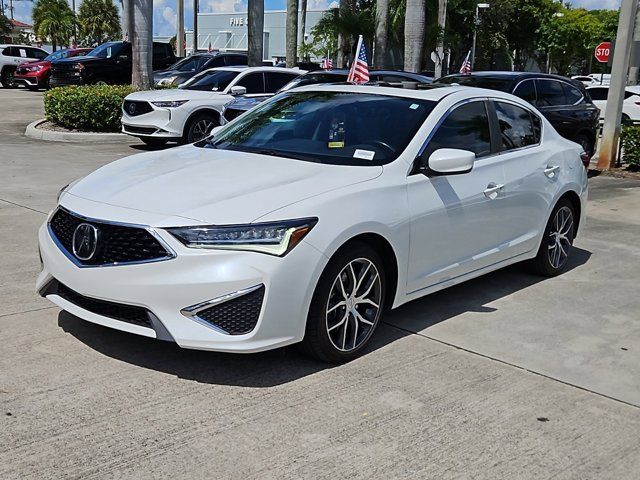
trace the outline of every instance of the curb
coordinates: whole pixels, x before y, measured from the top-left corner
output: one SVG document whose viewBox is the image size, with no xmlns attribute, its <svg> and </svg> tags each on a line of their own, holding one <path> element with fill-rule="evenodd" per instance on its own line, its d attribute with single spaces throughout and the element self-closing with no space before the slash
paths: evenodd
<svg viewBox="0 0 640 480">
<path fill-rule="evenodd" d="M 88 142 L 97 143 L 119 143 L 132 140 L 129 136 L 121 133 L 96 133 L 74 132 L 64 132 L 45 130 L 37 128 L 40 124 L 44 123 L 47 119 L 40 119 L 31 123 L 26 127 L 25 136 L 38 140 L 73 143 L 84 143 Z"/>
</svg>

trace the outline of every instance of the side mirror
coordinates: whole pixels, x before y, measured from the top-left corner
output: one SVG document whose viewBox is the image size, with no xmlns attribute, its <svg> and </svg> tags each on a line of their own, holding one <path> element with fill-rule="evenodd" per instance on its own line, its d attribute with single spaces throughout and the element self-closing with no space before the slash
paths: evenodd
<svg viewBox="0 0 640 480">
<path fill-rule="evenodd" d="M 224 127 L 222 126 L 214 126 L 210 132 L 210 136 L 216 137 L 214 136 Z"/>
<path fill-rule="evenodd" d="M 231 87 L 230 92 L 230 94 L 234 96 L 239 96 L 244 95 L 248 92 L 247 91 L 246 87 L 236 85 L 236 86 Z"/>
<path fill-rule="evenodd" d="M 469 173 L 472 169 L 476 156 L 474 152 L 460 149 L 453 149 L 443 148 L 435 151 L 431 154 L 426 165 L 427 169 L 427 174 L 436 175 L 449 175 Z"/>
</svg>

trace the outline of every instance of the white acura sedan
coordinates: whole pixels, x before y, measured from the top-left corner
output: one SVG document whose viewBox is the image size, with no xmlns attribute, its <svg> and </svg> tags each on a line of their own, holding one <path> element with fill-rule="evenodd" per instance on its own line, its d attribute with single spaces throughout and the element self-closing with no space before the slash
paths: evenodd
<svg viewBox="0 0 640 480">
<path fill-rule="evenodd" d="M 238 66 L 214 68 L 202 72 L 175 89 L 165 89 L 135 92 L 125 98 L 122 108 L 122 132 L 139 138 L 146 143 L 152 145 L 162 145 L 169 141 L 174 141 L 192 143 L 205 138 L 214 127 L 220 125 L 221 112 L 224 105 L 238 95 L 252 96 L 257 95 L 273 94 L 293 79 L 307 72 L 303 70 L 272 67 L 246 67 Z"/>
<path fill-rule="evenodd" d="M 180 347 L 232 352 L 255 352 L 300 342 L 310 354 L 329 362 L 346 361 L 358 355 L 369 342 L 386 308 L 395 308 L 411 300 L 517 262 L 529 260 L 542 275 L 557 275 L 567 268 L 573 242 L 585 213 L 587 178 L 579 146 L 561 137 L 529 103 L 501 92 L 461 87 L 408 90 L 371 86 L 308 86 L 277 95 L 198 143 L 163 152 L 147 152 L 113 162 L 61 190 L 58 205 L 38 232 L 43 268 L 36 283 L 39 292 L 63 309 L 85 320 L 132 333 L 176 342 Z"/>
</svg>

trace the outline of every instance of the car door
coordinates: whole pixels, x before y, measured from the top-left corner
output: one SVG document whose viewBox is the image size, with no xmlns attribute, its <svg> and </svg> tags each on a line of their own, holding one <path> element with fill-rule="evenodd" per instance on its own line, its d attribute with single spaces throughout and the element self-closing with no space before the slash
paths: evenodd
<svg viewBox="0 0 640 480">
<path fill-rule="evenodd" d="M 127 43 L 118 53 L 115 59 L 111 59 L 108 61 L 113 62 L 113 65 L 109 65 L 105 63 L 102 75 L 104 75 L 109 83 L 120 84 L 130 83 L 132 78 L 132 53 L 131 44 Z"/>
<path fill-rule="evenodd" d="M 541 79 L 536 79 L 536 83 L 537 97 L 536 106 L 541 113 L 546 117 L 558 132 L 563 136 L 569 138 L 571 137 L 575 126 L 571 113 L 566 107 L 567 101 L 563 87 L 561 82 L 557 80 Z"/>
<path fill-rule="evenodd" d="M 495 155 L 497 146 L 490 132 L 489 116 L 486 101 L 478 100 L 460 104 L 449 112 L 435 131 L 416 162 L 425 162 L 434 151 L 443 148 L 469 149 L 477 155 L 472 171 L 466 174 L 427 176 L 414 169 L 408 179 L 408 199 L 411 218 L 409 259 L 407 285 L 409 293 L 437 284 L 495 263 L 502 256 L 500 250 L 505 240 L 502 226 L 506 220 L 502 211 L 502 191 L 504 180 L 500 157 Z"/>
<path fill-rule="evenodd" d="M 499 136 L 499 155 L 504 173 L 504 187 L 501 209 L 506 220 L 502 226 L 510 249 L 504 251 L 503 259 L 525 253 L 537 247 L 537 241 L 546 223 L 546 216 L 557 187 L 557 181 L 560 167 L 553 157 L 554 152 L 546 150 L 541 144 L 541 135 L 542 121 L 536 113 L 517 104 L 506 100 L 494 100 L 493 105 L 495 131 Z"/>
</svg>

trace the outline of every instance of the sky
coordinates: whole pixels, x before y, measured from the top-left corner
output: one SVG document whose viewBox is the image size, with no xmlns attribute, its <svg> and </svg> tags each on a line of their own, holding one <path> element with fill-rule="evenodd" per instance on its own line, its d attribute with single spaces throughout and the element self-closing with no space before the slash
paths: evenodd
<svg viewBox="0 0 640 480">
<path fill-rule="evenodd" d="M 154 0 L 154 36 L 174 36 L 176 29 L 176 0 Z M 246 11 L 246 0 L 200 0 L 200 12 L 239 12 Z M 582 7 L 588 9 L 604 8 L 615 9 L 619 8 L 620 0 L 570 0 L 574 7 Z M 27 23 L 31 23 L 31 11 L 33 4 L 31 0 L 14 0 L 14 18 Z M 185 0 L 185 26 L 188 30 L 193 27 L 192 0 Z M 286 6 L 286 0 L 265 0 L 265 10 L 284 10 Z M 332 0 L 308 0 L 308 9 L 317 9 L 326 8 Z M 82 0 L 76 0 L 77 7 Z M 120 0 L 115 0 L 118 5 Z"/>
</svg>

